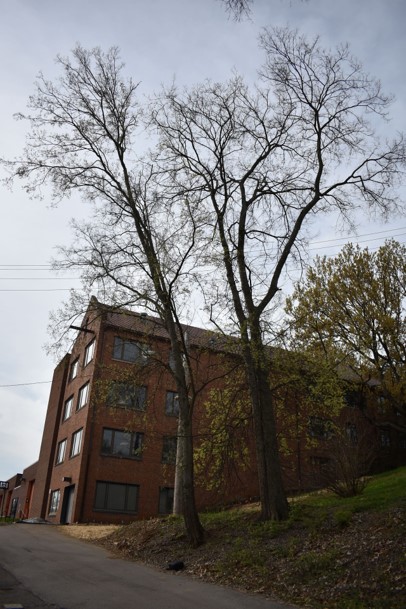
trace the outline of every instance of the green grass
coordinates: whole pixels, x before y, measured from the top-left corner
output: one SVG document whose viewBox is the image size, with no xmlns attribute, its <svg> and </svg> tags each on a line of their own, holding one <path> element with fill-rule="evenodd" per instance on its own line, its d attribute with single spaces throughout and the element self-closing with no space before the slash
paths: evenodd
<svg viewBox="0 0 406 609">
<path fill-rule="evenodd" d="M 328 508 L 332 510 L 340 509 L 344 509 L 348 512 L 373 511 L 380 511 L 395 507 L 406 507 L 406 467 L 402 467 L 373 477 L 368 483 L 362 494 L 349 498 L 340 498 L 331 493 L 315 493 L 299 500 L 300 504 L 315 508 Z"/>
</svg>

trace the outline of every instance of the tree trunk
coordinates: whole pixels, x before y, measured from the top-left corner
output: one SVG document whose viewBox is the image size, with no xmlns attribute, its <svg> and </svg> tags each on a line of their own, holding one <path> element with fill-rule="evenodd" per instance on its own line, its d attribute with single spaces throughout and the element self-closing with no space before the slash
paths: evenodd
<svg viewBox="0 0 406 609">
<path fill-rule="evenodd" d="M 285 520 L 288 516 L 289 508 L 283 484 L 277 439 L 276 423 L 273 405 L 272 394 L 269 383 L 269 356 L 265 354 L 265 349 L 258 334 L 256 338 L 252 336 L 249 344 L 245 347 L 244 354 L 248 377 L 252 405 L 258 474 L 261 505 L 261 520 Z"/>
<path fill-rule="evenodd" d="M 178 421 L 177 440 L 176 461 L 175 472 L 174 491 L 173 510 L 173 514 L 180 515 L 183 513 L 182 504 L 183 485 L 184 451 L 184 440 L 182 435 L 182 431 L 180 423 L 181 419 L 179 417 Z"/>
<path fill-rule="evenodd" d="M 181 445 L 182 461 L 180 471 L 182 486 L 182 494 L 181 498 L 182 506 L 182 512 L 189 541 L 192 547 L 196 548 L 204 542 L 204 530 L 201 524 L 196 507 L 194 489 L 193 441 L 192 426 L 192 418 L 188 402 L 182 404 L 182 399 L 180 395 L 180 409 L 186 409 L 187 413 L 179 417 L 178 436 L 178 441 Z"/>
</svg>

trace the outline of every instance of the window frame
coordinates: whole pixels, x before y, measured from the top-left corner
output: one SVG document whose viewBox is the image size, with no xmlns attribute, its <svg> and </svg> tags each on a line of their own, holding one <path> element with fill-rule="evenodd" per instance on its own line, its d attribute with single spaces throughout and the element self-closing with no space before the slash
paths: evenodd
<svg viewBox="0 0 406 609">
<path fill-rule="evenodd" d="M 379 431 L 380 443 L 380 447 L 383 449 L 388 449 L 390 448 L 392 443 L 391 440 L 391 435 L 389 430 L 387 429 L 380 429 Z"/>
<path fill-rule="evenodd" d="M 159 487 L 158 515 L 165 515 L 173 513 L 174 493 L 174 487 Z M 165 508 L 161 509 L 163 504 L 165 504 Z"/>
<path fill-rule="evenodd" d="M 333 423 L 331 419 L 313 415 L 309 416 L 308 423 L 308 432 L 311 437 L 318 440 L 329 440 L 333 435 Z"/>
<path fill-rule="evenodd" d="M 81 386 L 78 393 L 78 397 L 76 411 L 78 411 L 85 407 L 88 403 L 89 401 L 89 397 L 90 383 L 88 380 L 88 382 Z M 85 401 L 82 403 L 83 396 L 85 396 Z"/>
<path fill-rule="evenodd" d="M 107 405 L 114 408 L 121 408 L 128 410 L 144 412 L 146 410 L 148 389 L 146 385 L 138 385 L 132 382 L 112 381 L 107 399 Z M 125 392 L 127 389 L 130 399 L 126 402 L 120 394 Z M 132 390 L 134 393 L 134 404 L 131 403 L 131 394 Z"/>
<path fill-rule="evenodd" d="M 67 442 L 67 437 L 59 442 L 58 443 L 57 447 L 55 465 L 57 465 L 62 464 L 65 460 L 66 456 Z"/>
<path fill-rule="evenodd" d="M 171 390 L 166 390 L 165 407 L 165 416 L 179 417 L 179 396 L 178 392 Z"/>
<path fill-rule="evenodd" d="M 103 427 L 102 434 L 102 440 L 101 453 L 103 456 L 126 459 L 137 460 L 142 460 L 144 440 L 144 433 L 137 431 L 128 431 L 121 429 Z M 129 436 L 128 448 L 128 454 L 117 452 L 115 450 L 116 436 L 118 436 L 117 442 L 119 439 L 119 434 Z M 109 431 L 111 435 L 110 446 L 106 449 L 106 437 Z"/>
<path fill-rule="evenodd" d="M 79 367 L 79 357 L 78 357 L 71 363 L 69 373 L 69 381 L 71 381 L 75 379 L 78 375 Z"/>
<path fill-rule="evenodd" d="M 72 434 L 70 451 L 69 457 L 70 459 L 75 457 L 79 455 L 81 451 L 82 446 L 83 434 L 83 427 L 76 431 Z"/>
<path fill-rule="evenodd" d="M 139 495 L 140 486 L 137 484 L 132 484 L 99 480 L 97 480 L 96 484 L 93 507 L 94 511 L 102 512 L 134 514 L 138 513 Z M 118 491 L 118 487 L 122 487 L 124 491 L 124 500 L 123 509 L 116 509 L 110 505 L 114 499 L 112 495 L 110 495 L 114 490 L 115 487 Z M 130 507 L 129 503 L 132 499 L 130 496 L 131 490 L 135 495 L 135 507 Z M 100 499 L 104 499 L 102 502 L 98 503 Z"/>
<path fill-rule="evenodd" d="M 112 359 L 129 363 L 136 363 L 145 362 L 147 358 L 148 345 L 144 343 L 130 339 L 124 338 L 122 336 L 116 335 L 114 338 L 112 354 Z M 128 354 L 128 350 L 134 347 L 136 352 L 133 357 Z"/>
<path fill-rule="evenodd" d="M 63 422 L 67 420 L 72 416 L 74 400 L 74 395 L 72 394 L 65 402 L 62 417 L 62 422 Z M 67 410 L 67 407 L 69 403 L 69 410 Z"/>
<path fill-rule="evenodd" d="M 56 515 L 58 511 L 60 503 L 61 493 L 60 489 L 56 489 L 51 491 L 50 496 L 49 506 L 48 513 L 49 516 Z"/>
<path fill-rule="evenodd" d="M 96 343 L 96 338 L 93 338 L 88 344 L 85 348 L 84 355 L 83 367 L 85 367 L 94 359 Z"/>
</svg>

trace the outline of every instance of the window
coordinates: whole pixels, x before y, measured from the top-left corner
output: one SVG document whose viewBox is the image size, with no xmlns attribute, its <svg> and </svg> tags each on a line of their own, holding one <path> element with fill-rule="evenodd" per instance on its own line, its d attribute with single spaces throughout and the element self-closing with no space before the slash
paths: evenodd
<svg viewBox="0 0 406 609">
<path fill-rule="evenodd" d="M 67 441 L 66 438 L 58 443 L 57 451 L 56 464 L 59 464 L 63 462 L 65 458 Z"/>
<path fill-rule="evenodd" d="M 94 338 L 87 346 L 85 350 L 84 358 L 84 362 L 83 365 L 85 366 L 89 364 L 92 360 L 94 356 L 95 346 L 96 342 Z"/>
<path fill-rule="evenodd" d="M 79 395 L 78 399 L 77 410 L 81 409 L 82 408 L 86 405 L 88 401 L 89 387 L 89 383 L 86 383 L 79 391 Z"/>
<path fill-rule="evenodd" d="M 177 441 L 177 437 L 165 436 L 163 439 L 162 462 L 168 464 L 176 464 Z"/>
<path fill-rule="evenodd" d="M 78 358 L 71 364 L 69 374 L 69 379 L 70 381 L 77 377 L 79 365 L 79 358 Z"/>
<path fill-rule="evenodd" d="M 72 435 L 72 442 L 71 446 L 70 457 L 73 457 L 79 454 L 81 449 L 81 446 L 83 429 L 80 429 Z"/>
<path fill-rule="evenodd" d="M 165 414 L 167 415 L 174 416 L 178 416 L 179 414 L 179 402 L 178 393 L 173 391 L 167 391 L 166 396 Z"/>
<path fill-rule="evenodd" d="M 118 382 L 113 382 L 109 390 L 108 400 L 108 404 L 112 406 L 125 408 L 135 410 L 145 410 L 146 406 L 147 388 L 144 386 L 139 387 L 132 383 Z"/>
<path fill-rule="evenodd" d="M 351 443 L 356 444 L 358 440 L 357 429 L 355 424 L 351 423 L 347 423 L 346 427 L 346 431 L 347 437 L 350 441 Z"/>
<path fill-rule="evenodd" d="M 71 396 L 65 403 L 63 413 L 63 421 L 67 420 L 70 417 L 72 413 L 73 401 L 73 396 Z"/>
<path fill-rule="evenodd" d="M 138 501 L 139 485 L 123 484 L 100 481 L 96 483 L 96 491 L 94 509 L 103 511 L 127 513 L 136 513 L 138 508 Z"/>
<path fill-rule="evenodd" d="M 148 355 L 148 350 L 147 345 L 133 341 L 129 340 L 116 336 L 114 340 L 113 355 L 113 359 L 115 359 L 130 362 L 140 362 L 146 359 Z"/>
<path fill-rule="evenodd" d="M 365 399 L 361 391 L 353 389 L 346 389 L 344 396 L 345 402 L 348 407 L 355 408 L 359 408 L 363 409 L 365 406 Z"/>
<path fill-rule="evenodd" d="M 173 510 L 174 490 L 173 488 L 165 487 L 161 487 L 159 491 L 159 514 L 171 514 Z"/>
<path fill-rule="evenodd" d="M 144 434 L 139 432 L 129 432 L 105 428 L 103 431 L 102 454 L 123 457 L 141 459 Z"/>
<path fill-rule="evenodd" d="M 59 489 L 51 492 L 50 499 L 49 511 L 49 515 L 53 515 L 57 513 L 59 507 L 60 497 L 60 491 Z"/>
<path fill-rule="evenodd" d="M 310 436 L 315 438 L 322 439 L 329 439 L 332 435 L 332 424 L 330 420 L 321 418 L 322 417 L 310 416 L 309 421 L 308 427 Z"/>
<path fill-rule="evenodd" d="M 391 443 L 390 434 L 388 430 L 381 430 L 380 433 L 380 441 L 381 447 L 386 448 L 390 447 Z"/>
<path fill-rule="evenodd" d="M 405 450 L 406 448 L 406 434 L 400 434 L 399 437 L 399 448 L 403 450 Z"/>
<path fill-rule="evenodd" d="M 310 459 L 310 463 L 313 469 L 317 470 L 321 472 L 325 470 L 329 466 L 330 462 L 330 458 L 315 456 L 311 456 Z"/>
</svg>

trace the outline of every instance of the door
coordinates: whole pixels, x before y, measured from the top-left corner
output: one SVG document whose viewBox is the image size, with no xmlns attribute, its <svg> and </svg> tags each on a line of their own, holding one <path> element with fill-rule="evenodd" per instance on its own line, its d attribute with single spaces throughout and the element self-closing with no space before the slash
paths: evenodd
<svg viewBox="0 0 406 609">
<path fill-rule="evenodd" d="M 62 508 L 61 517 L 61 524 L 67 524 L 71 523 L 73 510 L 74 496 L 75 485 L 72 485 L 65 488 L 64 492 Z"/>
</svg>

